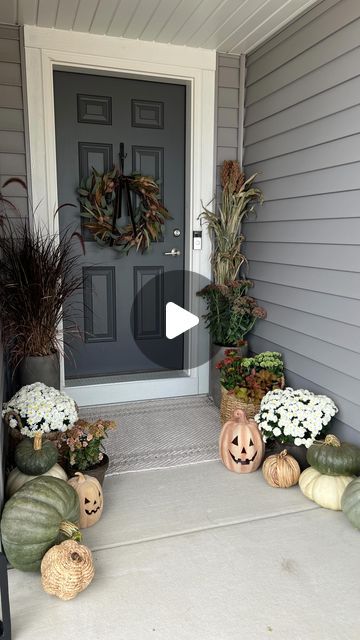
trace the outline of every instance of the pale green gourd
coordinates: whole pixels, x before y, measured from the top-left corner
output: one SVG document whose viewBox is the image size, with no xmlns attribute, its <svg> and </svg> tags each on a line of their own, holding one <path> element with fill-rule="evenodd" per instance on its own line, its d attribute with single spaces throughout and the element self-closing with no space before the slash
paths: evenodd
<svg viewBox="0 0 360 640">
<path fill-rule="evenodd" d="M 302 492 L 306 497 L 322 507 L 334 510 L 341 510 L 341 499 L 344 491 L 347 486 L 352 480 L 353 476 L 333 476 L 322 474 L 310 466 L 302 472 L 299 479 L 299 486 Z"/>
</svg>

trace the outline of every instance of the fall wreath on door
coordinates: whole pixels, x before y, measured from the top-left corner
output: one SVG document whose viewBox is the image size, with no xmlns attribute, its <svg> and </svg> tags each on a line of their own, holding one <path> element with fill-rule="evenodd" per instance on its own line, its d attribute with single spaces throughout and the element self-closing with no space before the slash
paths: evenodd
<svg viewBox="0 0 360 640">
<path fill-rule="evenodd" d="M 159 200 L 159 186 L 153 178 L 135 172 L 127 176 L 123 174 L 121 169 L 114 168 L 106 173 L 100 173 L 93 168 L 91 174 L 87 178 L 83 179 L 78 190 L 81 207 L 81 215 L 85 220 L 84 227 L 89 230 L 95 240 L 102 246 L 110 246 L 115 249 L 126 254 L 133 248 L 142 253 L 149 249 L 152 242 L 159 241 L 162 235 L 165 221 L 172 218 L 168 211 Z M 124 226 L 120 225 L 121 210 L 123 199 L 131 222 Z"/>
</svg>

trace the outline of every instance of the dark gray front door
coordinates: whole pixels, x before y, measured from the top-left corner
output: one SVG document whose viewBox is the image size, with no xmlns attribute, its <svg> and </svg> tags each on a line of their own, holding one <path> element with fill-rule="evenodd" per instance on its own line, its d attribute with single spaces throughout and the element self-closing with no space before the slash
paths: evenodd
<svg viewBox="0 0 360 640">
<path fill-rule="evenodd" d="M 81 178 L 90 174 L 92 166 L 103 173 L 118 164 L 119 145 L 123 142 L 126 155 L 125 174 L 135 171 L 156 177 L 161 186 L 161 198 L 173 218 L 166 223 L 163 241 L 152 244 L 150 251 L 142 255 L 133 250 L 125 257 L 108 247 L 102 248 L 85 233 L 86 255 L 79 258 L 85 279 L 84 289 L 72 302 L 72 316 L 83 337 L 70 340 L 65 361 L 66 378 L 141 372 L 158 370 L 160 366 L 149 360 L 138 347 L 133 337 L 130 319 L 134 298 L 148 282 L 153 282 L 153 292 L 149 296 L 150 286 L 144 287 L 144 296 L 137 296 L 136 331 L 137 340 L 146 340 L 166 354 L 167 369 L 181 369 L 183 365 L 183 342 L 181 338 L 171 341 L 165 338 L 164 311 L 167 300 L 183 305 L 183 285 L 170 292 L 162 285 L 166 271 L 183 269 L 184 244 L 185 119 L 185 87 L 181 85 L 56 71 L 54 75 L 58 191 L 59 204 L 70 202 L 78 204 L 76 209 L 64 208 L 60 214 L 60 229 L 81 229 L 77 192 Z M 180 256 L 165 256 L 173 248 L 180 249 Z M 124 212 L 121 221 L 124 225 L 129 222 Z M 180 230 L 180 235 L 173 235 L 176 229 Z"/>
</svg>

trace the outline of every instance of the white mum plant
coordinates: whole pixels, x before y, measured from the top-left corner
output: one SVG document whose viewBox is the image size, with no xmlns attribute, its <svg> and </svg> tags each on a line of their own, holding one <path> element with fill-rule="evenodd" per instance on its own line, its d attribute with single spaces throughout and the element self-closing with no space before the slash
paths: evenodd
<svg viewBox="0 0 360 640">
<path fill-rule="evenodd" d="M 10 415 L 8 423 L 11 428 L 18 428 L 23 435 L 30 437 L 34 437 L 36 433 L 48 433 L 56 431 L 64 432 L 68 429 L 71 428 L 78 418 L 76 407 L 74 400 L 53 387 L 49 387 L 42 383 L 36 381 L 36 383 L 22 387 L 11 399 L 10 401 L 4 404 L 2 414 L 4 418 L 6 414 Z M 20 417 L 21 425 L 15 416 L 11 416 L 12 412 Z"/>
<path fill-rule="evenodd" d="M 321 433 L 324 428 L 338 411 L 338 409 L 333 401 L 325 395 L 316 395 L 310 391 L 302 389 L 295 390 L 290 387 L 283 389 L 276 389 L 267 393 L 262 400 L 259 412 L 255 417 L 263 436 L 264 442 L 271 441 L 276 441 L 287 444 L 304 445 L 308 448 Z"/>
</svg>

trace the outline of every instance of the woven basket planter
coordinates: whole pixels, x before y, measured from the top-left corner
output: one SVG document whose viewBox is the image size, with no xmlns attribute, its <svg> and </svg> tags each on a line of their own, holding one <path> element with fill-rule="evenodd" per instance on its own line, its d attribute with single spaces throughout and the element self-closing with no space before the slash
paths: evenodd
<svg viewBox="0 0 360 640">
<path fill-rule="evenodd" d="M 253 418 L 257 414 L 259 410 L 260 404 L 246 403 L 241 400 L 234 395 L 230 393 L 223 387 L 221 387 L 221 399 L 220 412 L 221 424 L 224 425 L 227 421 L 232 419 L 235 410 L 239 409 L 243 410 L 246 414 L 248 418 Z"/>
<path fill-rule="evenodd" d="M 8 410 L 4 416 L 4 422 L 7 428 L 8 433 L 16 445 L 22 441 L 26 436 L 22 434 L 20 430 L 23 426 L 22 420 L 20 414 L 13 410 Z M 53 441 L 56 446 L 58 440 L 62 438 L 63 432 L 56 430 L 47 433 L 43 433 L 43 437 L 44 439 Z M 15 428 L 10 427 L 9 421 L 13 418 L 17 421 L 17 427 Z M 79 410 L 78 405 L 75 402 L 76 409 L 78 413 Z"/>
<path fill-rule="evenodd" d="M 246 414 L 248 418 L 253 418 L 259 411 L 260 407 L 260 403 L 256 404 L 252 403 L 251 402 L 247 403 L 239 399 L 234 395 L 230 393 L 221 385 L 221 395 L 220 416 L 222 425 L 229 420 L 233 419 L 233 414 L 235 410 L 239 409 L 243 410 Z M 285 389 L 285 378 L 281 377 L 281 382 L 279 386 L 281 389 Z"/>
</svg>

